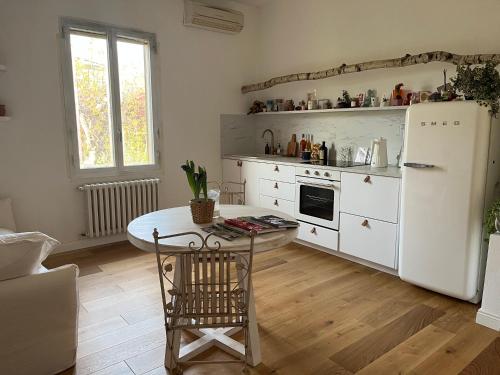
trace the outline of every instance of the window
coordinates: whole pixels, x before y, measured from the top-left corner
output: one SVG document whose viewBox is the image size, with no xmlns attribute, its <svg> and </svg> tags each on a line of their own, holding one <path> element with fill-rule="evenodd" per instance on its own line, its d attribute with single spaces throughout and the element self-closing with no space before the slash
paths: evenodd
<svg viewBox="0 0 500 375">
<path fill-rule="evenodd" d="M 158 143 L 158 132 L 153 87 L 154 62 L 156 41 L 153 34 L 123 29 L 95 23 L 63 19 L 62 24 L 64 47 L 63 75 L 65 96 L 66 113 L 71 142 L 69 146 L 72 168 L 78 174 L 91 174 L 115 172 L 158 166 L 159 162 Z"/>
</svg>

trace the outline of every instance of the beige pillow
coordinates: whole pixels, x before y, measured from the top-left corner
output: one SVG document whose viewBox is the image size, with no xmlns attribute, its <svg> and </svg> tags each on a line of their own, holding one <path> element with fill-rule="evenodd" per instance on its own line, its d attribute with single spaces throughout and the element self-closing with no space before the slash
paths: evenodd
<svg viewBox="0 0 500 375">
<path fill-rule="evenodd" d="M 0 280 L 12 279 L 38 272 L 42 262 L 59 243 L 58 241 L 40 232 L 27 232 L 23 233 L 6 234 L 0 236 Z"/>
<path fill-rule="evenodd" d="M 13 216 L 11 204 L 11 199 L 9 198 L 3 198 L 5 199 L 0 199 L 0 228 L 10 229 L 8 230 L 15 231 L 16 229 L 15 222 Z"/>
</svg>

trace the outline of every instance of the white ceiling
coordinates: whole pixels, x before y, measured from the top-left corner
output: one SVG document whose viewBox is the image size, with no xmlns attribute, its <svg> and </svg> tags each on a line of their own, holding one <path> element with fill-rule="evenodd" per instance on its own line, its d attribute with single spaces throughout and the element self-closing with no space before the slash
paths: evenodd
<svg viewBox="0 0 500 375">
<path fill-rule="evenodd" d="M 254 6 L 259 7 L 271 1 L 272 0 L 233 0 L 233 1 L 244 4 Z"/>
</svg>

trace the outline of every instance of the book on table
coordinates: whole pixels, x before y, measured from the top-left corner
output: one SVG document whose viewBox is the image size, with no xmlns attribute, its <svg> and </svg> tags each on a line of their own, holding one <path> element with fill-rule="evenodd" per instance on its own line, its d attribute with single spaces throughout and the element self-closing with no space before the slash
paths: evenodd
<svg viewBox="0 0 500 375">
<path fill-rule="evenodd" d="M 289 229 L 297 228 L 300 224 L 294 221 L 286 220 L 277 216 L 271 215 L 266 215 L 258 217 L 250 216 L 226 219 L 221 218 L 210 226 L 204 227 L 201 229 L 208 233 L 213 233 L 214 235 L 229 241 L 239 238 L 245 235 L 249 235 L 253 230 L 257 235 L 282 231 Z"/>
</svg>

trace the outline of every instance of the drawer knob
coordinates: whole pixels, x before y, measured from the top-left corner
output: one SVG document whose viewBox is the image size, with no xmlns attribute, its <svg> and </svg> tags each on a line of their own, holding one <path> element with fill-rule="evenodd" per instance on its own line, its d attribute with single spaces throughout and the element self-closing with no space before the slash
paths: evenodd
<svg viewBox="0 0 500 375">
<path fill-rule="evenodd" d="M 320 174 L 320 172 L 319 171 L 315 171 L 314 174 L 314 175 L 319 176 Z"/>
<path fill-rule="evenodd" d="M 238 167 L 242 167 L 242 161 L 237 161 L 237 165 Z"/>
<path fill-rule="evenodd" d="M 326 177 L 330 177 L 330 173 L 329 172 L 325 172 L 324 175 Z"/>
<path fill-rule="evenodd" d="M 313 227 L 310 231 L 311 234 L 316 234 L 317 232 L 316 227 Z"/>
<path fill-rule="evenodd" d="M 279 204 L 277 200 L 275 200 L 274 203 L 275 206 L 279 206 Z"/>
<path fill-rule="evenodd" d="M 278 183 L 276 182 L 274 186 L 275 190 L 276 189 L 280 188 L 278 187 Z"/>
<path fill-rule="evenodd" d="M 367 219 L 366 219 L 360 224 L 364 227 L 368 227 L 369 223 Z"/>
<path fill-rule="evenodd" d="M 305 174 L 308 175 L 310 174 L 310 171 L 309 170 L 305 170 Z"/>
<path fill-rule="evenodd" d="M 279 172 L 279 167 L 276 165 L 274 169 L 275 172 Z"/>
<path fill-rule="evenodd" d="M 371 181 L 371 177 L 370 176 L 366 176 L 364 179 L 365 184 L 366 183 L 369 183 Z"/>
</svg>

